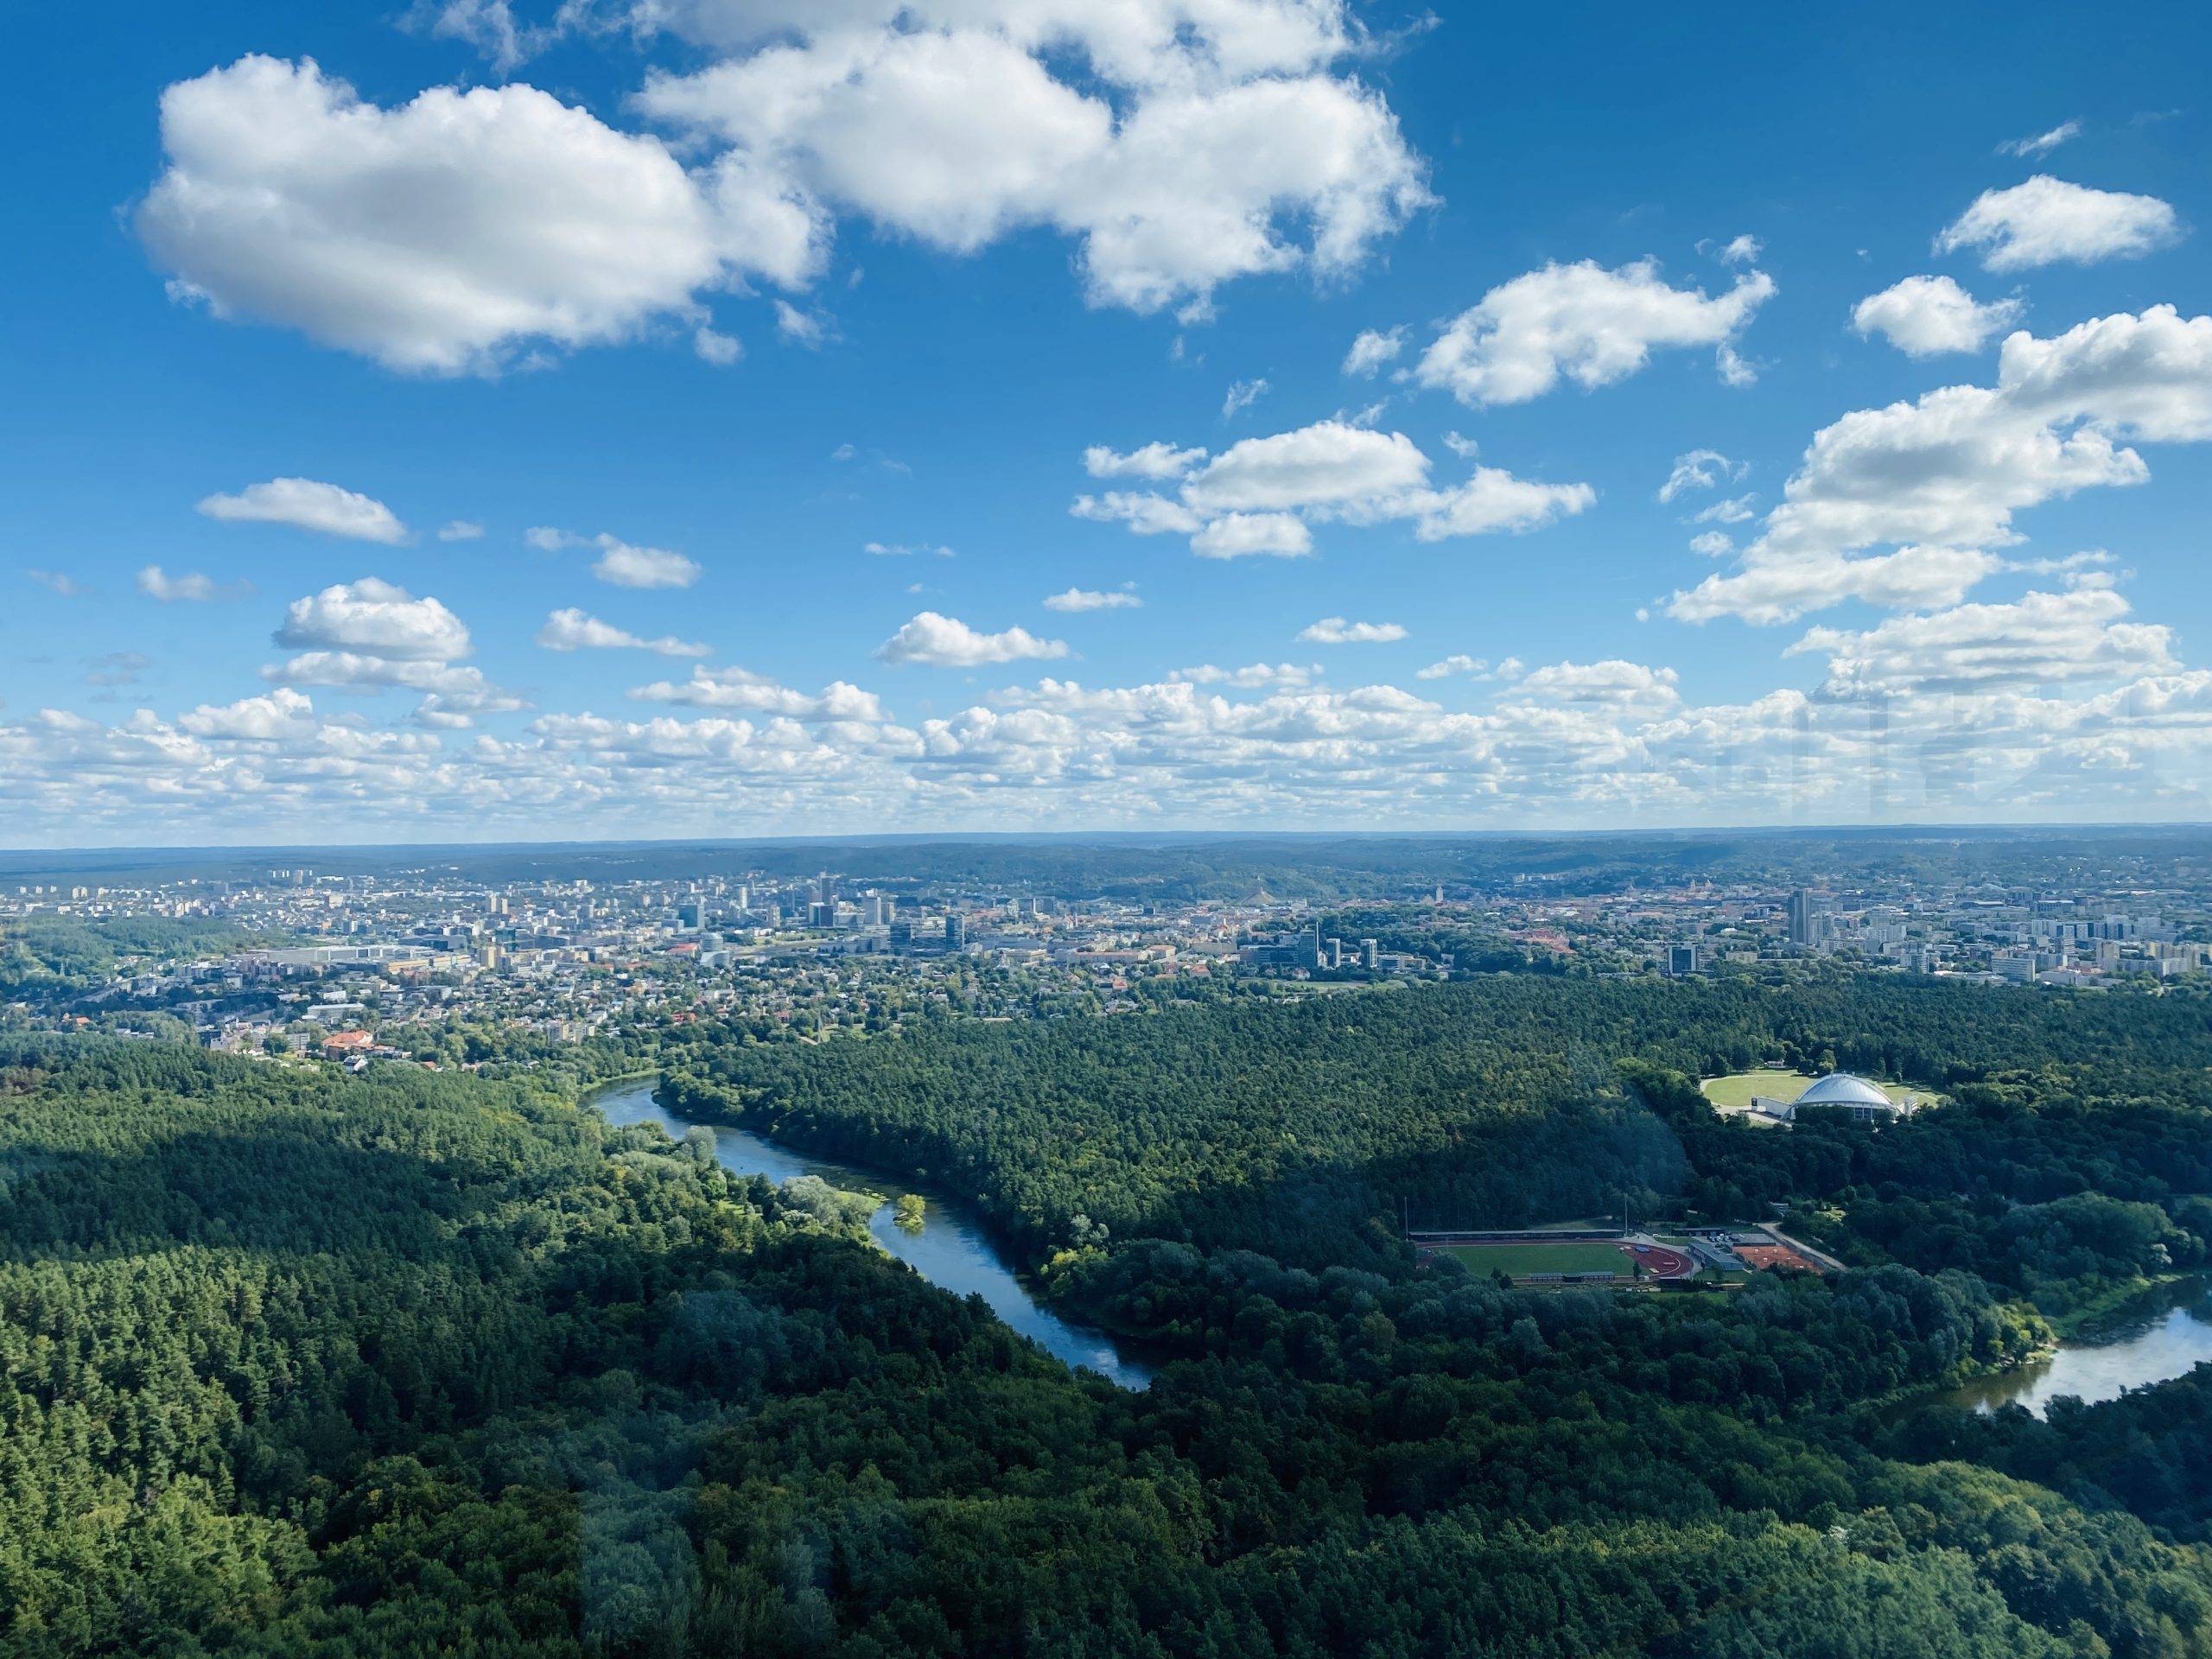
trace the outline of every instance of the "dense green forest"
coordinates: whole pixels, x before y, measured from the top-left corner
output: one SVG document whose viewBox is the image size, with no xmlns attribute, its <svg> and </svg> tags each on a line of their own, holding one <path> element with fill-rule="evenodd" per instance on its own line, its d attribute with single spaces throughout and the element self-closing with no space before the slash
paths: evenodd
<svg viewBox="0 0 2212 1659">
<path fill-rule="evenodd" d="M 2200 1263 L 2212 1243 L 2212 1006 L 2201 997 L 2027 996 L 1945 982 L 1840 974 L 1788 982 L 1554 980 L 1524 975 L 1281 1006 L 1175 1007 L 1144 1019 L 931 1026 L 894 1040 L 761 1044 L 702 1023 L 661 1050 L 671 1096 L 695 1116 L 722 1116 L 853 1160 L 926 1173 L 968 1196 L 1033 1262 L 1107 1236 L 1257 1249 L 1310 1269 L 1339 1263 L 1390 1273 L 1409 1263 L 1399 1226 L 1511 1225 L 1630 1211 L 1721 1221 L 1765 1218 L 1773 1205 L 1857 1262 L 1965 1268 L 2062 1313 L 2112 1285 Z M 1691 1079 L 1768 1060 L 1910 1079 L 1951 1096 L 1952 1104 L 1881 1133 L 1816 1119 L 1780 1135 L 1722 1122 L 1705 1109 Z"/>
<path fill-rule="evenodd" d="M 1891 1409 L 1898 1394 L 2018 1357 L 2094 1288 L 2187 1265 L 2202 1249 L 2212 1073 L 2202 1001 L 1982 995 L 1866 981 L 1796 989 L 1509 978 L 1456 986 L 797 1045 L 690 1026 L 643 1036 L 684 1103 L 958 1185 L 1071 1302 L 1153 1337 L 1166 1357 L 1143 1393 L 1066 1370 L 872 1249 L 855 1204 L 814 1183 L 777 1190 L 719 1168 L 708 1135 L 609 1129 L 555 1065 L 479 1077 L 272 1065 L 147 1042 L 0 1037 L 0 1650 L 10 1654 L 1201 1655 L 2123 1656 L 2212 1654 L 2212 1481 L 2202 1478 L 2212 1375 L 2049 1421 Z M 1410 1261 L 1394 1224 L 1404 1206 L 1501 1217 L 1615 1201 L 1720 1208 L 1779 1201 L 1859 1266 L 1824 1281 L 1765 1279 L 1731 1296 L 1541 1294 Z M 1698 1071 L 1774 1057 L 1853 1065 L 1942 1089 L 1951 1104 L 1879 1135 L 1815 1121 L 1787 1135 L 1724 1126 L 1687 1082 Z"/>
</svg>

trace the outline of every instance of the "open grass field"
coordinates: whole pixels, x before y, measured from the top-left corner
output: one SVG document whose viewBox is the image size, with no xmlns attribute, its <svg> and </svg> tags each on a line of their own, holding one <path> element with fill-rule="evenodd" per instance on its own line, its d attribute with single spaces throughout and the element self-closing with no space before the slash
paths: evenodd
<svg viewBox="0 0 2212 1659">
<path fill-rule="evenodd" d="M 1521 1242 L 1498 1244 L 1452 1245 L 1440 1247 L 1442 1252 L 1454 1255 L 1471 1272 L 1481 1275 L 1501 1272 L 1516 1277 L 1541 1273 L 1630 1272 L 1628 1258 L 1612 1243 L 1578 1241 L 1553 1243 Z"/>
<path fill-rule="evenodd" d="M 1792 1071 L 1759 1070 L 1707 1080 L 1702 1086 L 1704 1093 L 1715 1107 L 1723 1110 L 1743 1110 L 1748 1109 L 1755 1094 L 1792 1102 L 1815 1080 L 1811 1075 Z"/>
<path fill-rule="evenodd" d="M 1755 1095 L 1793 1102 L 1816 1079 L 1811 1075 L 1796 1071 L 1769 1069 L 1753 1071 L 1707 1080 L 1700 1085 L 1707 1099 L 1721 1112 L 1739 1112 L 1748 1109 Z M 1876 1077 L 1875 1081 L 1895 1100 L 1916 1109 L 1933 1103 L 1935 1097 L 1924 1091 Z"/>
</svg>

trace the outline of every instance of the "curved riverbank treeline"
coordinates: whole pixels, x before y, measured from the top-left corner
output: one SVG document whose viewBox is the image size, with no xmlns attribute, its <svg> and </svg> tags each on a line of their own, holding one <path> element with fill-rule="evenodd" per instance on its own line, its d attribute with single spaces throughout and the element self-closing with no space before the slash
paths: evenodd
<svg viewBox="0 0 2212 1659">
<path fill-rule="evenodd" d="M 1090 1368 L 1123 1387 L 1144 1387 L 1151 1378 L 1148 1363 L 1104 1332 L 1071 1323 L 1046 1304 L 1027 1275 L 998 1248 L 988 1230 L 957 1202 L 908 1190 L 904 1181 L 884 1173 L 797 1154 L 727 1121 L 706 1126 L 667 1105 L 664 1090 L 634 1083 L 626 1087 L 595 1090 L 586 1098 L 592 1109 L 616 1124 L 653 1122 L 688 1144 L 709 1146 L 715 1161 L 735 1174 L 765 1178 L 782 1185 L 785 1198 L 822 1213 L 842 1213 L 856 1217 L 881 1249 L 931 1284 L 957 1298 L 977 1297 L 1013 1330 L 1068 1365 Z"/>
</svg>

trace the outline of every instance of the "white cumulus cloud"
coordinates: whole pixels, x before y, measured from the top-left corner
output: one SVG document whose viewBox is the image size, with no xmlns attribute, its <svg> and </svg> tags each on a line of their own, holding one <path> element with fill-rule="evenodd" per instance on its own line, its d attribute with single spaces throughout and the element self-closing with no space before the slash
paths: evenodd
<svg viewBox="0 0 2212 1659">
<path fill-rule="evenodd" d="M 1815 627 L 1789 649 L 1791 653 L 1818 653 L 1829 658 L 1828 693 L 1839 696 L 1931 690 L 1977 691 L 1999 687 L 2113 680 L 2164 672 L 2176 667 L 2170 627 L 2126 621 L 2131 607 L 2103 581 L 2086 580 L 2063 593 L 2032 591 L 2009 603 L 1963 605 L 1929 614 L 1896 617 L 1863 632 Z"/>
<path fill-rule="evenodd" d="M 2019 539 L 2012 521 L 2019 511 L 2091 487 L 2141 485 L 2150 468 L 2132 442 L 2212 441 L 2212 317 L 2182 318 L 2171 305 L 2093 319 L 2049 339 L 2016 331 L 2002 345 L 1994 386 L 1943 386 L 1913 401 L 1851 412 L 1819 432 L 1738 571 L 1711 577 L 1670 601 L 1670 613 L 1694 621 L 1726 614 L 1777 622 L 1850 597 L 1901 609 L 1955 606 L 1968 587 L 2003 566 L 1992 550 Z M 1897 551 L 1855 560 L 1847 555 L 1885 543 Z"/>
<path fill-rule="evenodd" d="M 220 315 L 282 324 L 398 370 L 444 373 L 496 368 L 533 343 L 568 348 L 630 339 L 658 316 L 691 312 L 697 291 L 742 276 L 791 284 L 810 277 L 821 256 L 818 213 L 783 183 L 736 160 L 689 172 L 656 137 L 624 133 L 529 85 L 427 90 L 391 108 L 368 102 L 315 65 L 252 55 L 166 89 L 160 111 L 168 166 L 137 209 L 137 230 L 181 296 L 202 301 Z"/>
<path fill-rule="evenodd" d="M 339 537 L 393 544 L 405 541 L 408 529 L 385 505 L 368 496 L 325 482 L 295 477 L 281 477 L 251 486 L 235 493 L 213 493 L 196 504 L 199 513 L 220 521 L 285 524 Z"/>
<path fill-rule="evenodd" d="M 1429 462 L 1410 438 L 1329 419 L 1295 430 L 1238 442 L 1192 475 L 1182 490 L 1185 502 L 1199 512 L 1344 506 L 1402 493 L 1426 484 Z"/>
<path fill-rule="evenodd" d="M 2178 216 L 2168 203 L 2152 196 L 2096 189 L 2040 174 L 2017 186 L 1986 191 L 1935 239 L 1936 253 L 1979 249 L 1985 270 L 2010 272 L 2063 262 L 2088 264 L 2107 259 L 2139 257 L 2177 241 L 2183 233 Z"/>
<path fill-rule="evenodd" d="M 1176 498 L 1148 493 L 1077 497 L 1071 510 L 1078 517 L 1127 523 L 1137 534 L 1187 533 L 1200 556 L 1230 558 L 1258 553 L 1297 557 L 1312 550 L 1311 521 L 1366 525 L 1395 519 L 1413 521 L 1414 537 L 1425 541 L 1530 529 L 1586 510 L 1596 499 L 1586 484 L 1551 485 L 1520 479 L 1502 468 L 1478 467 L 1461 483 L 1439 487 L 1430 483 L 1430 459 L 1407 435 L 1332 418 L 1293 430 L 1241 441 L 1184 475 Z"/>
<path fill-rule="evenodd" d="M 1610 270 L 1592 261 L 1547 265 L 1496 287 L 1447 325 L 1410 372 L 1419 385 L 1446 390 L 1471 407 L 1529 402 L 1555 388 L 1563 375 L 1587 390 L 1610 384 L 1643 369 L 1656 347 L 1728 346 L 1777 288 L 1764 272 L 1746 271 L 1727 292 L 1709 298 L 1700 289 L 1673 289 L 1661 277 L 1656 260 L 1646 259 Z"/>
<path fill-rule="evenodd" d="M 1910 356 L 1978 351 L 1993 335 L 2012 326 L 2024 309 L 2019 300 L 2008 298 L 1981 304 L 1948 276 L 1914 276 L 1860 301 L 1853 311 L 1853 327 L 1862 337 L 1879 334 Z"/>
<path fill-rule="evenodd" d="M 1024 659 L 1049 659 L 1066 657 L 1069 649 L 1064 641 L 1041 639 L 1017 626 L 996 632 L 977 631 L 959 620 L 926 610 L 915 615 L 887 639 L 875 653 L 879 659 L 890 664 L 914 664 L 947 667 L 968 667 Z"/>
<path fill-rule="evenodd" d="M 702 567 L 684 555 L 666 550 L 628 543 L 603 533 L 595 539 L 601 553 L 590 568 L 594 575 L 605 583 L 623 588 L 651 589 L 683 588 L 692 586 L 702 573 Z"/>
<path fill-rule="evenodd" d="M 1077 264 L 1090 301 L 1148 312 L 1173 305 L 1202 315 L 1220 285 L 1243 276 L 1303 269 L 1324 276 L 1356 268 L 1373 245 L 1429 201 L 1422 168 L 1382 99 L 1329 68 L 1354 45 L 1341 4 L 1240 0 L 1108 8 L 976 4 L 781 9 L 734 27 L 692 21 L 730 8 L 682 0 L 653 8 L 656 22 L 682 15 L 680 29 L 733 54 L 691 74 L 654 73 L 637 101 L 647 116 L 727 148 L 722 154 L 812 202 L 953 253 L 969 253 L 1024 227 L 1049 226 L 1077 240 Z"/>
<path fill-rule="evenodd" d="M 458 617 L 435 597 L 416 598 L 404 588 L 374 577 L 363 577 L 353 582 L 332 584 L 313 595 L 293 601 L 274 637 L 276 644 L 293 649 L 353 651 L 392 659 L 445 662 L 469 654 L 469 633 Z"/>
</svg>

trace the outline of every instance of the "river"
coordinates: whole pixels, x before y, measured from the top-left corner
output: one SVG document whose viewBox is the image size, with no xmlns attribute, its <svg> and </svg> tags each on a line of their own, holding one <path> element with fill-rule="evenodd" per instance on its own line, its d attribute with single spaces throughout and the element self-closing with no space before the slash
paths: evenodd
<svg viewBox="0 0 2212 1659">
<path fill-rule="evenodd" d="M 971 1211 L 933 1190 L 880 1173 L 798 1154 L 735 1126 L 712 1122 L 698 1125 L 714 1132 L 718 1162 L 738 1174 L 763 1176 L 779 1185 L 800 1175 L 815 1175 L 837 1188 L 884 1194 L 887 1200 L 911 1192 L 926 1201 L 922 1225 L 912 1232 L 896 1224 L 888 1200 L 871 1217 L 870 1232 L 888 1253 L 910 1265 L 925 1280 L 960 1296 L 978 1295 L 1004 1323 L 1065 1363 L 1096 1371 L 1123 1388 L 1143 1389 L 1153 1380 L 1149 1368 L 1120 1351 L 1112 1337 L 1064 1320 L 1039 1302 L 1001 1255 Z M 615 1125 L 655 1123 L 679 1139 L 693 1122 L 668 1110 L 653 1098 L 655 1082 L 643 1081 L 612 1085 L 587 1100 Z"/>
<path fill-rule="evenodd" d="M 2052 1401 L 2070 1395 L 2091 1404 L 2116 1398 L 2127 1391 L 2183 1376 L 2201 1362 L 2212 1361 L 2212 1281 L 2192 1280 L 2157 1293 L 2107 1324 L 2063 1344 L 2049 1359 L 1985 1377 L 1937 1396 L 1942 1402 L 1988 1412 L 2007 1404 L 2020 1404 L 2039 1419 L 2045 1415 Z"/>
</svg>

